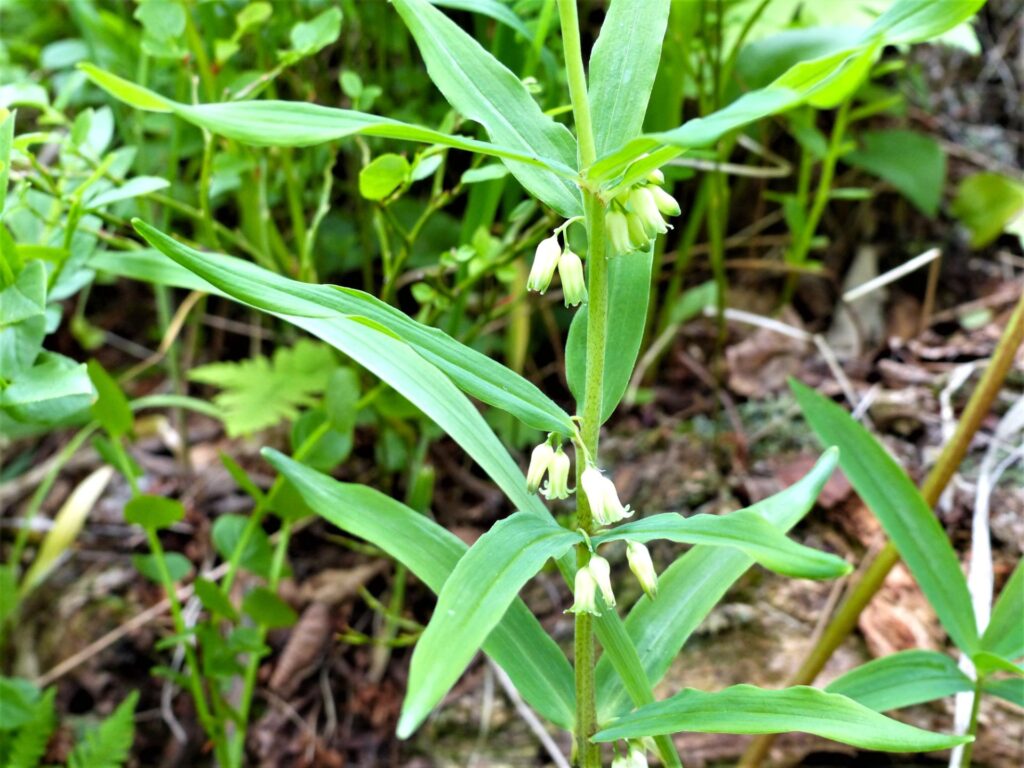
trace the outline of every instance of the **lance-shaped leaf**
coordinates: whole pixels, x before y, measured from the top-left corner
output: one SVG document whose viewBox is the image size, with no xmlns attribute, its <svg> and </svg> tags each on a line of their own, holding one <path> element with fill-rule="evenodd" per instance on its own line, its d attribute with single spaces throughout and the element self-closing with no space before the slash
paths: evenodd
<svg viewBox="0 0 1024 768">
<path fill-rule="evenodd" d="M 484 640 L 499 621 L 524 584 L 537 573 L 548 559 L 560 557 L 583 538 L 579 533 L 562 528 L 550 518 L 523 512 L 518 512 L 499 522 L 480 538 L 458 562 L 439 594 L 433 617 L 417 643 L 412 659 L 407 692 L 397 730 L 400 739 L 411 735 L 461 675 Z"/>
<path fill-rule="evenodd" d="M 643 3 L 632 0 L 613 0 L 602 22 L 600 33 L 591 53 L 589 69 L 589 96 L 593 115 L 596 150 L 599 157 L 623 145 L 641 132 L 650 96 L 658 69 L 670 8 L 670 0 L 649 0 Z"/>
<path fill-rule="evenodd" d="M 852 485 L 883 526 L 955 644 L 971 656 L 978 650 L 979 639 L 968 588 L 957 557 L 938 520 L 908 476 L 870 433 L 837 404 L 799 382 L 791 381 L 791 387 L 808 422 L 823 444 L 839 446 L 841 450 L 840 465 Z"/>
<path fill-rule="evenodd" d="M 551 179 L 563 188 L 575 188 L 570 179 L 577 177 L 573 166 L 557 156 L 546 157 L 525 144 L 511 147 L 450 134 L 372 114 L 296 101 L 262 100 L 214 103 L 191 105 L 178 102 L 84 62 L 78 66 L 93 82 L 116 98 L 138 109 L 159 112 L 170 112 L 187 121 L 212 133 L 257 146 L 310 146 L 358 135 L 371 136 L 446 146 L 517 162 L 517 166 Z"/>
<path fill-rule="evenodd" d="M 650 686 L 659 682 L 689 637 L 731 586 L 755 561 L 740 551 L 727 548 L 697 546 L 678 559 L 659 576 L 659 592 L 656 601 L 643 596 L 639 599 L 624 622 L 626 630 L 639 654 Z M 792 486 L 750 507 L 784 533 L 806 515 L 838 463 L 838 450 L 828 449 L 808 474 Z M 599 660 L 596 672 L 599 721 L 620 714 L 629 708 L 630 698 L 609 657 L 605 655 Z"/>
<path fill-rule="evenodd" d="M 709 145 L 731 131 L 764 118 L 784 112 L 806 102 L 819 107 L 834 106 L 855 87 L 884 46 L 921 42 L 938 36 L 968 19 L 984 4 L 984 0 L 958 0 L 951 2 L 934 2 L 930 0 L 897 0 L 889 9 L 847 46 L 798 63 L 764 88 L 748 92 L 722 109 L 709 115 L 691 120 L 672 130 L 643 136 L 601 157 L 585 174 L 591 181 L 610 181 L 614 184 L 631 182 L 686 149 Z M 637 163 L 627 173 L 627 168 L 645 153 L 653 153 L 656 149 L 658 153 L 649 164 Z M 661 145 L 669 145 L 668 149 L 657 149 Z"/>
<path fill-rule="evenodd" d="M 439 593 L 468 549 L 460 539 L 424 515 L 373 489 L 357 484 L 342 483 L 270 449 L 264 449 L 263 454 L 297 489 L 309 507 L 336 526 L 377 546 L 405 565 L 435 593 Z M 571 728 L 574 715 L 574 686 L 572 670 L 562 652 L 521 600 L 511 600 L 507 611 L 498 614 L 499 620 L 483 643 L 483 650 L 507 672 L 526 701 L 552 722 L 564 728 Z"/>
<path fill-rule="evenodd" d="M 644 252 L 632 254 L 627 258 L 613 258 L 608 266 L 609 299 L 602 399 L 602 422 L 609 418 L 624 395 L 634 368 L 642 342 L 651 287 L 653 248 Z M 566 375 L 571 390 L 578 403 L 582 403 L 585 397 L 587 328 L 587 312 L 578 311 L 573 318 L 566 344 Z"/>
<path fill-rule="evenodd" d="M 1019 707 L 1024 708 L 1024 678 L 1018 677 L 1008 679 L 992 680 L 986 682 L 983 687 L 984 692 L 998 697 L 1010 702 Z"/>
<path fill-rule="evenodd" d="M 825 687 L 826 691 L 843 695 L 873 710 L 881 712 L 926 702 L 974 689 L 974 684 L 959 668 L 955 660 L 944 654 L 925 650 L 908 650 L 873 660 L 844 674 Z"/>
<path fill-rule="evenodd" d="M 150 244 L 215 287 L 222 293 L 264 311 L 329 320 L 334 317 L 366 318 L 413 347 L 421 356 L 448 375 L 461 389 L 485 402 L 508 412 L 534 428 L 571 435 L 575 428 L 570 417 L 534 385 L 507 367 L 479 352 L 460 343 L 441 331 L 421 324 L 367 293 L 349 288 L 308 284 L 286 278 L 248 262 L 218 254 L 202 253 L 186 246 L 143 222 L 135 220 L 135 228 Z"/>
<path fill-rule="evenodd" d="M 393 0 L 395 6 L 417 43 L 431 79 L 452 106 L 465 117 L 483 125 L 493 142 L 526 154 L 536 154 L 572 168 L 577 167 L 577 149 L 575 140 L 569 131 L 544 113 L 519 78 L 484 49 L 479 43 L 426 0 Z M 556 176 L 549 171 L 508 160 L 509 170 L 528 191 L 566 217 L 581 214 L 580 193 L 575 183 Z"/>
<path fill-rule="evenodd" d="M 804 546 L 790 539 L 755 511 L 747 509 L 724 515 L 700 514 L 688 517 L 673 513 L 659 514 L 621 525 L 607 532 L 592 536 L 594 545 L 625 539 L 641 542 L 662 539 L 682 543 L 736 548 L 766 568 L 794 578 L 825 579 L 846 575 L 852 570 L 851 566 L 839 557 Z"/>
<path fill-rule="evenodd" d="M 994 606 L 989 624 L 985 631 L 981 641 L 982 650 L 1010 659 L 1019 659 L 1024 657 L 1024 561 L 1019 561 L 998 598 Z"/>
<path fill-rule="evenodd" d="M 680 732 L 748 734 L 764 734 L 800 731 L 866 749 L 899 752 L 919 752 L 946 749 L 972 741 L 972 737 L 932 733 L 886 717 L 844 696 L 801 685 L 781 690 L 769 690 L 747 685 L 738 685 L 716 692 L 706 692 L 690 688 L 666 700 L 642 707 L 636 711 L 618 719 L 595 735 L 592 740 L 601 742 Z"/>
</svg>

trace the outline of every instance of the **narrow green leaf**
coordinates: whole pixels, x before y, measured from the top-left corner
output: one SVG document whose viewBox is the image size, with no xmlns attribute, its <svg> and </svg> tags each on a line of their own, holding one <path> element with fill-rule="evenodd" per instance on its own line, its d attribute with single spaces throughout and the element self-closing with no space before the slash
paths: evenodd
<svg viewBox="0 0 1024 768">
<path fill-rule="evenodd" d="M 533 34 L 523 21 L 510 7 L 500 0 L 429 0 L 435 5 L 452 9 L 476 13 L 490 17 L 506 25 L 520 34 L 526 40 L 532 41 Z"/>
<path fill-rule="evenodd" d="M 468 34 L 425 0 L 394 0 L 394 5 L 417 43 L 431 79 L 453 107 L 467 118 L 481 124 L 495 143 L 529 155 L 537 154 L 571 168 L 577 167 L 577 144 L 569 131 L 544 113 L 520 80 Z M 575 183 L 564 178 L 558 178 L 549 171 L 509 161 L 509 169 L 525 188 L 565 217 L 581 214 L 580 193 Z"/>
<path fill-rule="evenodd" d="M 597 157 L 604 156 L 640 134 L 660 60 L 670 7 L 670 0 L 649 0 L 643 3 L 632 0 L 613 0 L 603 20 L 599 36 L 592 49 L 589 67 L 589 95 L 594 122 L 594 129 Z"/>
<path fill-rule="evenodd" d="M 866 32 L 866 36 L 880 36 L 890 45 L 921 42 L 935 38 L 972 17 L 984 4 L 986 0 L 946 0 L 940 3 L 933 0 L 897 0 L 878 18 Z"/>
<path fill-rule="evenodd" d="M 769 690 L 747 685 L 736 685 L 717 692 L 706 692 L 689 688 L 670 698 L 644 707 L 615 721 L 612 725 L 598 732 L 592 740 L 601 742 L 680 732 L 754 734 L 805 732 L 865 749 L 900 752 L 920 752 L 946 749 L 972 741 L 972 737 L 932 733 L 886 717 L 846 697 L 805 686 L 800 686 L 779 690 Z"/>
<path fill-rule="evenodd" d="M 988 681 L 983 686 L 983 691 L 988 694 L 996 696 L 1012 703 L 1019 707 L 1024 708 L 1024 678 L 1016 677 L 1014 678 Z"/>
<path fill-rule="evenodd" d="M 575 431 L 571 418 L 533 384 L 501 364 L 453 339 L 441 331 L 418 323 L 394 308 L 364 292 L 341 287 L 312 285 L 288 279 L 245 261 L 217 254 L 201 253 L 185 246 L 143 222 L 135 220 L 135 228 L 146 240 L 176 262 L 197 274 L 224 294 L 262 310 L 293 317 L 293 322 L 302 326 L 332 327 L 334 337 L 342 324 L 354 334 L 367 338 L 383 336 L 366 325 L 355 322 L 352 318 L 366 318 L 382 326 L 414 348 L 422 358 L 448 375 L 461 389 L 483 401 L 510 413 L 531 427 L 568 435 Z M 318 320 L 299 321 L 300 316 Z"/>
<path fill-rule="evenodd" d="M 689 637 L 731 586 L 755 561 L 738 550 L 717 547 L 697 546 L 678 559 L 659 576 L 659 595 L 654 601 L 644 596 L 635 604 L 625 621 L 626 630 L 639 652 L 647 678 L 652 685 L 660 681 Z M 838 450 L 828 449 L 809 473 L 792 486 L 749 507 L 785 533 L 807 514 L 838 463 Z M 629 698 L 609 658 L 604 655 L 598 662 L 596 673 L 599 719 L 603 721 L 629 709 Z"/>
<path fill-rule="evenodd" d="M 438 594 L 468 548 L 460 539 L 422 514 L 375 490 L 361 485 L 341 483 L 269 449 L 264 449 L 263 455 L 277 470 L 294 484 L 308 505 L 324 518 L 346 532 L 372 543 L 406 566 L 434 592 Z M 547 719 L 564 728 L 571 728 L 574 717 L 574 683 L 572 670 L 562 652 L 521 600 L 516 599 L 483 644 L 483 648 L 508 674 L 525 700 Z"/>
<path fill-rule="evenodd" d="M 117 383 L 97 360 L 91 359 L 87 364 L 88 375 L 99 396 L 91 408 L 92 414 L 111 437 L 117 438 L 126 434 L 131 430 L 133 423 L 132 413 L 126 397 Z"/>
<path fill-rule="evenodd" d="M 995 673 L 1002 672 L 1024 677 L 1024 667 L 1021 666 L 999 655 L 983 651 L 973 654 L 971 660 L 977 672 L 980 677 L 986 677 Z"/>
<path fill-rule="evenodd" d="M 989 624 L 983 635 L 980 646 L 982 650 L 1010 659 L 1019 659 L 1024 657 L 1024 559 L 1018 563 L 995 603 Z"/>
<path fill-rule="evenodd" d="M 825 687 L 826 691 L 843 695 L 873 710 L 881 712 L 926 702 L 974 689 L 974 684 L 959 668 L 955 660 L 944 654 L 925 650 L 907 650 L 871 661 L 844 674 Z"/>
<path fill-rule="evenodd" d="M 524 512 L 518 512 L 499 522 L 480 538 L 458 562 L 440 591 L 433 617 L 417 643 L 412 659 L 407 692 L 397 730 L 400 739 L 410 736 L 460 677 L 487 636 L 498 623 L 525 583 L 535 575 L 548 559 L 560 557 L 582 538 L 579 533 L 562 528 L 551 519 Z"/>
<path fill-rule="evenodd" d="M 908 476 L 876 440 L 841 407 L 799 382 L 791 381 L 791 387 L 806 418 L 824 445 L 838 445 L 841 451 L 840 465 L 852 485 L 880 522 L 929 601 L 952 640 L 962 650 L 972 656 L 978 649 L 979 639 L 968 588 L 957 557 L 941 525 Z"/>
<path fill-rule="evenodd" d="M 611 541 L 627 539 L 640 542 L 663 539 L 680 543 L 699 544 L 738 549 L 766 568 L 794 578 L 825 579 L 846 575 L 852 570 L 851 566 L 839 557 L 804 546 L 788 538 L 754 510 L 746 509 L 723 515 L 700 514 L 689 517 L 674 513 L 659 514 L 620 525 L 609 531 L 591 537 L 595 546 Z"/>
<path fill-rule="evenodd" d="M 182 520 L 185 514 L 184 508 L 180 501 L 166 497 L 154 495 L 140 494 L 129 500 L 124 509 L 124 517 L 126 522 L 130 524 L 137 524 L 146 528 L 159 529 L 168 527 Z"/>
<path fill-rule="evenodd" d="M 29 722 L 19 729 L 7 743 L 6 768 L 38 768 L 41 764 L 51 737 L 57 726 L 57 719 L 55 707 L 56 687 L 51 685 L 35 703 L 33 707 L 33 714 Z"/>
<path fill-rule="evenodd" d="M 87 63 L 78 66 L 92 81 L 116 98 L 138 109 L 159 112 L 172 112 L 184 120 L 219 135 L 257 146 L 310 146 L 358 135 L 375 136 L 400 140 L 442 145 L 512 161 L 562 189 L 575 188 L 568 180 L 576 177 L 575 163 L 570 164 L 557 157 L 545 157 L 533 151 L 533 147 L 521 145 L 514 148 L 445 133 L 375 115 L 303 102 L 264 100 L 188 105 L 171 100 Z"/>
<path fill-rule="evenodd" d="M 638 356 L 643 337 L 650 294 L 653 249 L 614 258 L 608 264 L 609 296 L 608 326 L 602 395 L 602 422 L 609 418 L 625 394 Z M 585 395 L 587 327 L 587 312 L 578 310 L 573 318 L 566 344 L 566 375 L 571 390 L 578 403 L 582 403 Z"/>
</svg>

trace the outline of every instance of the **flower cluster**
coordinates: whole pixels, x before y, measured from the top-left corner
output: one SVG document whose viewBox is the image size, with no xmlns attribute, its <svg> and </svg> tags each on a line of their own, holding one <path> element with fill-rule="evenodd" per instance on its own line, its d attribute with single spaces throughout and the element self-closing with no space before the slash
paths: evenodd
<svg viewBox="0 0 1024 768">
<path fill-rule="evenodd" d="M 582 262 L 579 256 L 567 247 L 563 249 L 559 243 L 559 229 L 555 234 L 541 241 L 536 248 L 534 260 L 527 282 L 527 289 L 543 294 L 548 288 L 557 268 L 562 285 L 565 306 L 576 306 L 587 299 L 587 293 Z"/>
<path fill-rule="evenodd" d="M 657 235 L 666 233 L 669 227 L 664 216 L 679 216 L 680 208 L 678 202 L 660 186 L 664 181 L 664 175 L 656 169 L 650 173 L 645 180 L 617 196 L 610 205 L 605 217 L 606 230 L 614 253 L 623 254 L 647 248 Z"/>
<path fill-rule="evenodd" d="M 560 446 L 555 450 L 548 441 L 540 444 L 532 452 L 527 474 L 527 487 L 532 494 L 540 490 L 547 499 L 564 499 L 569 496 L 568 481 L 570 469 L 570 460 Z M 549 481 L 541 488 L 545 475 Z"/>
<path fill-rule="evenodd" d="M 614 607 L 616 603 L 610 580 L 610 565 L 606 559 L 594 553 L 587 565 L 579 569 L 576 574 L 574 584 L 574 605 L 566 612 L 577 613 L 588 613 L 600 617 L 596 599 L 599 590 L 606 606 Z"/>
</svg>

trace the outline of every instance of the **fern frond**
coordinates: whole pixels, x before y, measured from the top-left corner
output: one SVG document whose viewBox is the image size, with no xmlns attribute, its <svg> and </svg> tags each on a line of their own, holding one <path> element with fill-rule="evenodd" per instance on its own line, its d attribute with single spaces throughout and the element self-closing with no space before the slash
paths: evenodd
<svg viewBox="0 0 1024 768">
<path fill-rule="evenodd" d="M 55 702 L 56 688 L 50 687 L 34 705 L 32 719 L 26 723 L 18 730 L 11 743 L 5 764 L 9 768 L 37 768 L 44 755 L 51 736 L 57 725 Z"/>
<path fill-rule="evenodd" d="M 121 768 L 128 757 L 134 738 L 134 712 L 138 697 L 138 692 L 131 692 L 114 712 L 95 728 L 89 730 L 68 757 L 68 768 Z"/>
<path fill-rule="evenodd" d="M 223 390 L 213 398 L 214 404 L 222 409 L 226 432 L 232 437 L 251 433 L 297 417 L 299 409 L 314 405 L 325 389 L 330 375 L 336 366 L 336 356 L 328 346 L 302 338 L 291 348 L 279 347 L 271 358 L 258 356 L 239 362 L 213 363 L 193 369 L 189 374 L 189 380 L 216 386 Z"/>
</svg>

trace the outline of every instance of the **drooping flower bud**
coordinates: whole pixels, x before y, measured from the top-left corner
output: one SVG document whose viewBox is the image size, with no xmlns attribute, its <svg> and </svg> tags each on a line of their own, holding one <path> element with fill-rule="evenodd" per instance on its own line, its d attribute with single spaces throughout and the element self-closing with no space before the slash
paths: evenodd
<svg viewBox="0 0 1024 768">
<path fill-rule="evenodd" d="M 570 471 L 570 458 L 559 448 L 554 453 L 549 463 L 548 472 L 548 482 L 543 491 L 547 499 L 564 499 L 569 496 L 568 483 Z"/>
<path fill-rule="evenodd" d="M 574 582 L 574 604 L 565 612 L 576 613 L 588 613 L 596 616 L 600 616 L 596 603 L 597 583 L 588 567 L 583 567 L 577 571 Z"/>
<path fill-rule="evenodd" d="M 629 749 L 624 768 L 649 768 L 649 766 L 643 746 L 637 742 L 629 742 Z"/>
<path fill-rule="evenodd" d="M 661 185 L 665 183 L 665 177 L 663 173 L 660 169 L 655 169 L 648 174 L 646 178 L 647 181 L 652 184 Z"/>
<path fill-rule="evenodd" d="M 596 466 L 590 465 L 584 471 L 581 478 L 581 483 L 589 501 L 591 512 L 600 525 L 605 526 L 613 524 L 633 514 L 629 507 L 624 507 L 619 500 L 614 484 L 611 480 L 603 476 Z"/>
<path fill-rule="evenodd" d="M 609 210 L 605 216 L 605 222 L 607 234 L 614 255 L 626 254 L 636 250 L 631 237 L 629 222 L 625 213 L 618 210 Z"/>
<path fill-rule="evenodd" d="M 633 211 L 627 215 L 628 228 L 632 246 L 631 250 L 642 250 L 647 248 L 650 244 L 652 237 L 647 231 L 640 216 Z"/>
<path fill-rule="evenodd" d="M 562 251 L 557 234 L 541 241 L 536 248 L 534 259 L 527 282 L 527 289 L 543 294 L 549 286 L 559 261 Z"/>
<path fill-rule="evenodd" d="M 629 567 L 640 583 L 645 593 L 649 598 L 653 599 L 657 596 L 658 586 L 658 580 L 649 551 L 646 546 L 638 542 L 627 540 L 627 559 Z"/>
<path fill-rule="evenodd" d="M 545 475 L 548 472 L 555 454 L 554 450 L 548 442 L 544 442 L 535 447 L 532 452 L 527 474 L 527 487 L 530 493 L 535 493 L 540 488 Z"/>
<path fill-rule="evenodd" d="M 614 607 L 616 604 L 615 598 L 610 579 L 610 566 L 607 560 L 600 556 L 595 554 L 591 558 L 587 566 L 591 573 L 595 582 L 600 590 L 605 603 L 609 607 Z"/>
<path fill-rule="evenodd" d="M 645 230 L 652 238 L 657 234 L 663 234 L 668 231 L 668 226 L 664 220 L 655 201 L 651 188 L 644 186 L 637 186 L 630 193 L 629 202 L 635 214 L 640 218 Z"/>
<path fill-rule="evenodd" d="M 587 299 L 587 292 L 582 262 L 579 256 L 571 250 L 566 249 L 558 263 L 558 269 L 563 291 L 565 307 L 576 306 Z"/>
<path fill-rule="evenodd" d="M 678 201 L 671 195 L 663 189 L 659 187 L 651 187 L 650 190 L 656 205 L 661 214 L 668 216 L 678 216 L 681 211 Z"/>
</svg>

